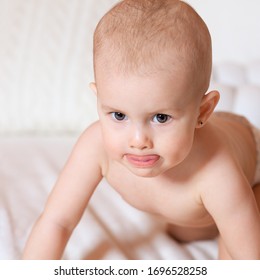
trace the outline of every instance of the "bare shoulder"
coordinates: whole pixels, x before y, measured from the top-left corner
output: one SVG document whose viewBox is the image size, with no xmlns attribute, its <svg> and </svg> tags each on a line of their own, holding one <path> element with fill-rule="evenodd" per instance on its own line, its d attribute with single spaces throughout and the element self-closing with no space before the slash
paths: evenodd
<svg viewBox="0 0 260 280">
<path fill-rule="evenodd" d="M 250 184 L 242 167 L 235 157 L 233 157 L 232 153 L 224 149 L 213 157 L 209 163 L 207 167 L 203 173 L 203 182 L 200 188 L 200 194 L 201 200 L 206 209 L 214 216 L 217 213 L 224 215 L 229 211 L 234 211 L 237 207 L 241 207 L 241 203 L 249 198 L 252 199 L 252 189 Z"/>
<path fill-rule="evenodd" d="M 99 121 L 97 121 L 89 126 L 81 135 L 78 140 L 74 148 L 73 152 L 75 153 L 79 153 L 82 157 L 86 156 L 88 157 L 88 161 L 91 160 L 101 165 L 104 159 L 105 154 L 104 152 L 102 136 L 101 129 Z"/>
<path fill-rule="evenodd" d="M 44 213 L 59 224 L 63 225 L 66 228 L 73 228 L 78 222 L 94 191 L 102 178 L 102 159 L 103 155 L 102 148 L 102 141 L 99 123 L 97 122 L 90 126 L 81 134 L 60 174 L 56 183 L 48 199 Z"/>
<path fill-rule="evenodd" d="M 54 193 L 58 193 L 56 200 L 59 200 L 59 197 L 71 197 L 72 193 L 78 192 L 76 193 L 78 194 L 73 196 L 77 197 L 83 197 L 87 194 L 87 199 L 89 198 L 90 194 L 96 187 L 102 178 L 102 167 L 103 159 L 104 155 L 102 145 L 102 141 L 99 123 L 97 122 L 90 126 L 83 132 L 74 146 L 68 159 L 62 171 L 59 176 L 54 189 Z M 75 205 L 78 204 L 76 200 Z"/>
<path fill-rule="evenodd" d="M 255 140 L 253 136 L 252 130 L 248 121 L 244 117 L 237 115 L 229 113 L 220 113 L 215 115 L 212 122 L 219 136 L 218 137 L 220 144 L 225 147 L 233 158 L 241 168 L 248 181 L 252 184 L 254 179 L 256 163 L 256 145 Z"/>
<path fill-rule="evenodd" d="M 86 144 L 91 143 L 95 145 L 100 145 L 102 140 L 100 122 L 98 121 L 96 121 L 84 130 L 79 139 L 78 143 L 82 144 Z"/>
<path fill-rule="evenodd" d="M 209 200 L 230 198 L 234 199 L 238 198 L 241 194 L 251 190 L 250 182 L 253 174 L 246 168 L 250 165 L 251 169 L 254 169 L 253 163 L 245 156 L 243 157 L 244 152 L 248 152 L 248 148 L 243 145 L 239 142 L 233 141 L 233 136 L 228 135 L 234 133 L 230 129 L 228 134 L 226 127 L 217 123 L 217 125 L 210 123 L 204 130 L 200 138 L 200 150 L 204 150 L 203 154 L 199 157 L 202 158 L 200 165 L 200 172 L 198 172 L 199 188 L 199 192 L 202 200 L 207 203 Z"/>
</svg>

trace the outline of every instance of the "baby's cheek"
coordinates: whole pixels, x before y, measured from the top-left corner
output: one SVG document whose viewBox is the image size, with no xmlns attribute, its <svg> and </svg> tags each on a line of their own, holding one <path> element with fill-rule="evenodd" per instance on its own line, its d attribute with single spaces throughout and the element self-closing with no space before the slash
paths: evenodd
<svg viewBox="0 0 260 280">
<path fill-rule="evenodd" d="M 192 141 L 191 141 L 185 137 L 178 137 L 171 141 L 168 141 L 167 145 L 165 145 L 164 153 L 169 155 L 168 156 L 172 159 L 169 159 L 175 162 L 175 164 L 182 162 L 186 157 L 187 157 L 191 150 L 192 146 Z"/>
<path fill-rule="evenodd" d="M 104 143 L 105 147 L 105 149 L 109 157 L 114 159 L 118 159 L 123 154 L 122 145 L 116 138 L 112 137 L 107 137 Z"/>
</svg>

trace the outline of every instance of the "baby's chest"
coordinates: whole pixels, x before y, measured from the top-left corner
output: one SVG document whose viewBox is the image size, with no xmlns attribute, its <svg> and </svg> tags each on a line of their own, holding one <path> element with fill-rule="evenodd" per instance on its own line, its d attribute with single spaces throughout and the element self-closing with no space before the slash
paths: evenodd
<svg viewBox="0 0 260 280">
<path fill-rule="evenodd" d="M 192 223 L 204 219 L 207 214 L 204 208 L 199 204 L 196 192 L 189 184 L 177 184 L 168 180 L 160 178 L 145 178 L 133 176 L 124 172 L 114 172 L 112 171 L 107 174 L 106 178 L 111 187 L 115 189 L 127 203 L 140 210 L 154 214 L 159 216 L 170 222 L 183 225 Z"/>
</svg>

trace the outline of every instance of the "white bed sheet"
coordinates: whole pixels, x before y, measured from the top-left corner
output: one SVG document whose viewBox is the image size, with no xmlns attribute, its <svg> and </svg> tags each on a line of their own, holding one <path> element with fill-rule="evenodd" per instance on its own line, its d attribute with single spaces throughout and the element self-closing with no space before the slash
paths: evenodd
<svg viewBox="0 0 260 280">
<path fill-rule="evenodd" d="M 93 196 L 90 203 L 85 212 L 81 221 L 75 230 L 64 253 L 64 259 L 215 259 L 217 255 L 217 245 L 216 240 L 201 241 L 184 244 L 179 244 L 167 235 L 160 222 L 154 217 L 133 208 L 123 201 L 119 195 L 104 181 L 102 181 Z M 1 160 L 0 173 L 0 259 L 20 259 L 24 245 L 33 224 L 43 209 L 47 197 L 76 140 L 72 137 L 15 137 L 0 138 L 0 156 Z"/>
</svg>

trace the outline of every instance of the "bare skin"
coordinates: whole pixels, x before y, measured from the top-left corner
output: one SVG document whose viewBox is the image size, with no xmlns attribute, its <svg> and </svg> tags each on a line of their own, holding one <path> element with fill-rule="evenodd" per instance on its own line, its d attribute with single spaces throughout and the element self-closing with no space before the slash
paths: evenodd
<svg viewBox="0 0 260 280">
<path fill-rule="evenodd" d="M 219 165 L 218 162 L 222 160 L 221 156 L 215 158 L 214 153 L 220 153 L 222 149 L 223 151 L 223 162 L 227 156 L 231 160 L 230 173 L 235 172 L 242 173 L 246 178 L 248 182 L 253 182 L 256 161 L 255 156 L 255 143 L 249 128 L 236 122 L 226 121 L 220 117 L 213 117 L 201 133 L 204 140 L 200 144 L 206 156 L 203 160 L 199 151 L 199 163 L 194 165 L 192 169 L 193 174 L 187 179 L 187 174 L 183 172 L 183 177 L 179 175 L 175 182 L 171 174 L 164 174 L 163 178 L 152 179 L 150 183 L 142 178 L 132 178 L 124 169 L 112 164 L 106 177 L 108 181 L 122 196 L 129 203 L 141 210 L 156 214 L 165 219 L 168 223 L 167 230 L 177 241 L 186 242 L 197 240 L 209 239 L 219 236 L 219 231 L 212 217 L 201 200 L 202 185 L 197 185 L 199 177 L 203 175 L 203 168 L 209 164 L 214 164 Z M 221 258 L 228 259 L 231 257 L 226 253 L 221 238 L 219 244 Z M 260 200 L 260 189 L 255 186 L 254 192 L 258 205 Z M 207 154 L 208 143 L 216 148 Z M 234 164 L 236 160 L 243 169 L 238 171 Z M 212 174 L 208 173 L 206 176 L 214 176 L 215 170 L 212 169 Z M 250 155 L 245 162 L 243 155 Z M 216 183 L 221 185 L 221 179 L 217 179 Z M 170 197 L 165 204 L 165 196 Z M 229 134 L 230 130 L 234 130 L 234 134 Z M 126 181 L 124 185 L 118 182 Z M 202 168 L 202 174 L 198 171 Z M 185 166 L 180 167 L 185 170 Z M 223 170 L 227 167 L 223 165 Z M 156 203 L 153 201 L 156 197 Z M 228 151 L 233 151 L 233 153 L 227 152 Z M 151 202 L 150 196 L 153 198 Z M 160 204 L 160 208 L 156 207 Z M 220 167 L 219 173 L 222 168 Z M 248 192 L 251 192 L 249 188 Z"/>
<path fill-rule="evenodd" d="M 69 238 L 80 219 L 95 189 L 102 178 L 106 178 L 110 185 L 129 203 L 139 209 L 156 215 L 169 224 L 169 231 L 179 241 L 188 241 L 211 238 L 219 235 L 219 259 L 260 259 L 260 220 L 258 207 L 259 203 L 259 187 L 252 189 L 256 167 L 256 145 L 249 126 L 234 120 L 230 115 L 215 116 L 213 113 L 219 99 L 219 93 L 215 91 L 207 92 L 211 71 L 212 60 L 210 35 L 204 22 L 194 10 L 182 1 L 121 1 L 113 12 L 105 15 L 105 24 L 98 25 L 94 43 L 94 62 L 95 82 L 90 85 L 97 96 L 97 105 L 99 120 L 87 129 L 82 135 L 73 150 L 50 195 L 43 213 L 35 225 L 25 248 L 24 258 L 37 259 L 60 259 Z M 123 27 L 118 32 L 118 26 Z M 118 25 L 117 14 L 120 20 Z"/>
<path fill-rule="evenodd" d="M 45 209 L 34 228 L 25 249 L 24 258 L 51 259 L 60 258 L 71 234 L 81 217 L 99 181 L 105 177 L 111 186 L 129 203 L 139 209 L 156 215 L 171 225 L 170 233 L 182 242 L 215 237 L 219 231 L 219 258 L 224 259 L 260 259 L 260 221 L 256 198 L 259 205 L 259 191 L 252 192 L 252 187 L 256 164 L 256 148 L 251 130 L 246 126 L 228 118 L 211 115 L 219 99 L 218 92 L 213 91 L 202 97 L 199 102 L 183 101 L 183 92 L 187 92 L 187 84 L 178 79 L 179 84 L 175 83 L 174 89 L 170 79 L 162 73 L 152 77 L 115 77 L 106 81 L 106 87 L 91 85 L 97 93 L 100 120 L 86 130 L 77 143 L 47 202 Z M 125 78 L 130 82 L 130 86 L 125 88 Z M 142 104 L 142 110 L 137 104 Z M 173 97 L 172 92 L 176 93 Z"/>
</svg>

